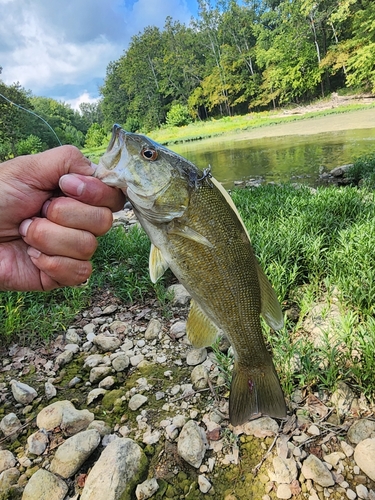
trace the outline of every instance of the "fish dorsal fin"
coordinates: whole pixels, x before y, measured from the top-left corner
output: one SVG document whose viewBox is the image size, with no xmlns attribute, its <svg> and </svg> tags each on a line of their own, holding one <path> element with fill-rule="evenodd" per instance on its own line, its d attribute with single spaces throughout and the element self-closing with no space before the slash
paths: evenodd
<svg viewBox="0 0 375 500">
<path fill-rule="evenodd" d="M 190 341 L 195 348 L 200 348 L 209 346 L 213 343 L 220 331 L 217 327 L 194 300 L 191 300 L 191 304 L 186 327 L 187 331 L 187 335 Z"/>
<path fill-rule="evenodd" d="M 169 266 L 168 262 L 164 258 L 159 248 L 158 248 L 152 244 L 151 245 L 149 259 L 149 266 L 150 280 L 154 283 L 162 276 Z"/>
<path fill-rule="evenodd" d="M 275 292 L 270 282 L 257 261 L 256 262 L 256 266 L 260 289 L 261 295 L 261 313 L 267 323 L 272 329 L 277 330 L 283 328 L 284 324 L 284 320 L 282 310 Z"/>
<path fill-rule="evenodd" d="M 178 223 L 175 220 L 168 229 L 168 235 L 177 235 L 188 239 L 211 248 L 213 248 L 213 245 L 207 238 L 188 226 Z"/>
</svg>

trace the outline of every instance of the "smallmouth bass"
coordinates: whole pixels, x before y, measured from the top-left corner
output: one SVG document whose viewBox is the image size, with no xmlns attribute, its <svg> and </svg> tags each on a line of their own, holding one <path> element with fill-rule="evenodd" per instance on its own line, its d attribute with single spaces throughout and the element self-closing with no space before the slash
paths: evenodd
<svg viewBox="0 0 375 500">
<path fill-rule="evenodd" d="M 274 290 L 256 260 L 247 231 L 233 202 L 226 190 L 212 176 L 209 168 L 201 171 L 193 163 L 142 135 L 126 132 L 116 124 L 107 151 L 102 157 L 94 175 L 107 184 L 122 189 L 129 200 L 140 223 L 151 240 L 151 248 L 149 262 L 150 277 L 154 283 L 160 278 L 168 267 L 189 292 L 192 298 L 187 324 L 187 335 L 194 347 L 202 347 L 211 345 L 219 333 L 223 332 L 232 345 L 235 358 L 230 391 L 229 406 L 230 423 L 238 426 L 258 414 L 264 414 L 277 418 L 286 417 L 286 405 L 277 374 L 263 338 L 260 319 L 261 313 L 272 329 L 277 330 L 283 327 L 283 315 Z"/>
</svg>

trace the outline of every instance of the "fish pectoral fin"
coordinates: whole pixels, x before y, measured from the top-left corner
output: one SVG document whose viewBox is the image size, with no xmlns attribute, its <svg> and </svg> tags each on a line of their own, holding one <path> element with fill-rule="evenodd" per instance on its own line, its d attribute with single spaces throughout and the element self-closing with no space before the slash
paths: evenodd
<svg viewBox="0 0 375 500">
<path fill-rule="evenodd" d="M 188 226 L 186 225 L 178 224 L 174 222 L 168 229 L 167 231 L 169 235 L 177 235 L 188 239 L 196 242 L 203 245 L 213 248 L 214 246 L 207 238 Z"/>
<path fill-rule="evenodd" d="M 200 348 L 209 346 L 213 343 L 220 331 L 220 330 L 204 312 L 198 304 L 192 299 L 186 327 L 188 338 L 195 348 Z"/>
<path fill-rule="evenodd" d="M 284 319 L 282 310 L 279 302 L 275 292 L 270 282 L 258 263 L 256 262 L 257 273 L 260 287 L 261 297 L 261 313 L 267 323 L 272 329 L 277 330 L 283 328 L 284 324 Z"/>
<path fill-rule="evenodd" d="M 168 262 L 164 258 L 159 248 L 151 244 L 149 259 L 149 272 L 151 281 L 154 283 L 162 276 L 169 266 Z"/>
<path fill-rule="evenodd" d="M 235 361 L 232 376 L 232 380 L 230 389 L 229 408 L 230 421 L 233 426 L 241 425 L 247 421 L 253 416 L 260 414 L 267 415 L 274 418 L 284 418 L 286 415 L 286 406 L 284 397 L 279 380 L 271 359 L 269 359 L 260 367 L 247 366 Z"/>
</svg>

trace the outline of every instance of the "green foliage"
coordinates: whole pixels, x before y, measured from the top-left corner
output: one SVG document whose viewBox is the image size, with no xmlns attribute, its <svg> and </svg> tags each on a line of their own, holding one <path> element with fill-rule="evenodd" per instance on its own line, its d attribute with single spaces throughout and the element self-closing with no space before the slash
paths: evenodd
<svg viewBox="0 0 375 500">
<path fill-rule="evenodd" d="M 87 148 L 93 148 L 101 146 L 107 139 L 107 131 L 101 126 L 97 123 L 93 123 L 88 130 L 86 135 L 85 146 Z"/>
<path fill-rule="evenodd" d="M 37 136 L 36 136 L 32 134 L 25 139 L 19 140 L 16 146 L 17 155 L 21 155 L 34 154 L 43 151 L 43 145 L 41 139 Z"/>
<path fill-rule="evenodd" d="M 180 104 L 176 104 L 171 107 L 167 114 L 166 121 L 167 126 L 177 126 L 177 127 L 181 126 L 188 125 L 192 120 L 188 107 Z"/>
<path fill-rule="evenodd" d="M 375 154 L 370 154 L 359 158 L 355 160 L 353 164 L 350 168 L 345 177 L 351 178 L 357 185 L 361 180 L 370 187 L 373 188 L 375 187 Z"/>
</svg>

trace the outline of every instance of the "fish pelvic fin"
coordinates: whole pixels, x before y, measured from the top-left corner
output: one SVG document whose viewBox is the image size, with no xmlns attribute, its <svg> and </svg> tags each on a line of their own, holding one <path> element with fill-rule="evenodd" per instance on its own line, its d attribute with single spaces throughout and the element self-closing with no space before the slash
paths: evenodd
<svg viewBox="0 0 375 500">
<path fill-rule="evenodd" d="M 168 228 L 167 233 L 170 235 L 176 235 L 187 239 L 208 247 L 210 248 L 214 248 L 213 244 L 203 235 L 186 225 L 181 224 L 174 221 Z"/>
<path fill-rule="evenodd" d="M 191 305 L 187 321 L 186 329 L 188 338 L 195 348 L 200 348 L 209 346 L 213 343 L 220 331 L 218 328 L 195 301 L 191 299 Z"/>
<path fill-rule="evenodd" d="M 158 248 L 152 244 L 151 245 L 149 259 L 149 272 L 152 283 L 156 283 L 158 279 L 162 276 L 169 266 L 168 262 L 164 258 L 159 248 Z"/>
<path fill-rule="evenodd" d="M 277 330 L 283 328 L 284 324 L 284 319 L 282 310 L 279 302 L 275 292 L 272 286 L 264 272 L 256 260 L 256 266 L 261 296 L 261 313 L 267 323 L 272 329 Z"/>
<path fill-rule="evenodd" d="M 261 368 L 252 368 L 241 364 L 235 361 L 232 377 L 229 402 L 229 411 L 230 421 L 233 426 L 241 425 L 257 414 L 263 414 L 275 418 L 284 418 L 286 415 L 286 406 L 284 397 L 277 374 L 272 362 Z"/>
</svg>

